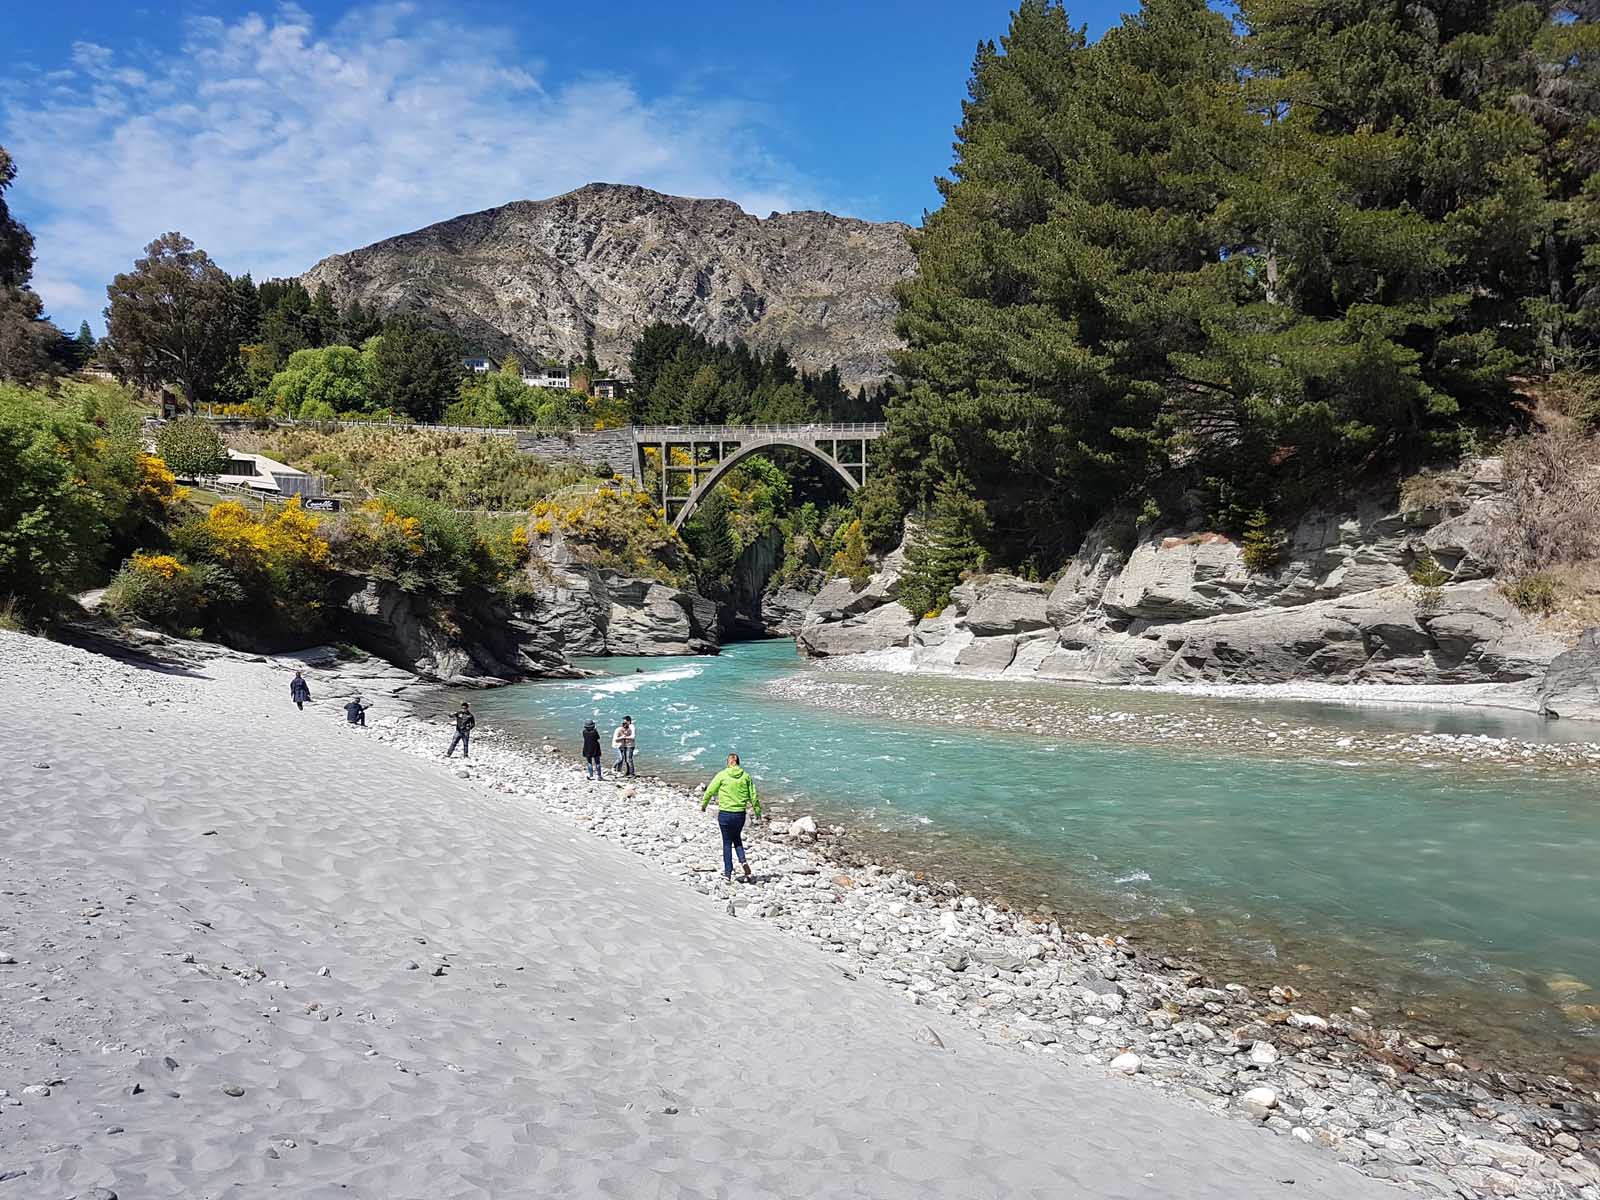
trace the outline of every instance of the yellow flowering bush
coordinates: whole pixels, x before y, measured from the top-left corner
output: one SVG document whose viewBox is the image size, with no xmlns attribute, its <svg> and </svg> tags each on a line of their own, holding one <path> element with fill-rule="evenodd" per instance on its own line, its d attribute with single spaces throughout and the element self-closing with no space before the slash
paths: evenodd
<svg viewBox="0 0 1600 1200">
<path fill-rule="evenodd" d="M 103 603 L 108 610 L 125 619 L 140 621 L 184 632 L 194 632 L 202 621 L 201 611 L 207 603 L 202 578 L 171 554 L 137 552 L 119 571 L 107 589 Z"/>
<path fill-rule="evenodd" d="M 304 633 L 316 626 L 331 565 L 331 548 L 317 517 L 304 511 L 297 497 L 272 512 L 256 515 L 239 503 L 230 501 L 217 504 L 201 519 L 186 524 L 174 533 L 174 545 L 180 556 L 192 566 L 206 568 L 205 588 L 215 610 L 235 616 L 249 615 L 280 629 Z"/>
<path fill-rule="evenodd" d="M 188 489 L 177 486 L 174 474 L 160 457 L 140 452 L 137 456 L 138 477 L 135 486 L 135 501 L 157 511 L 163 512 L 188 497 Z"/>
<path fill-rule="evenodd" d="M 560 535 L 578 559 L 675 584 L 680 582 L 688 553 L 682 539 L 668 524 L 651 496 L 627 483 L 613 482 L 579 494 L 548 497 L 532 507 L 530 527 L 537 536 L 550 541 Z"/>
</svg>

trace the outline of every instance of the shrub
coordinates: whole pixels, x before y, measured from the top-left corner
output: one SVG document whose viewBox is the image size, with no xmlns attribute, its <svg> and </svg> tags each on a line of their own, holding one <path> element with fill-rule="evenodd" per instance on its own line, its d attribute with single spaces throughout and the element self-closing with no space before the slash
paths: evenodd
<svg viewBox="0 0 1600 1200">
<path fill-rule="evenodd" d="M 479 508 L 503 511 L 525 511 L 546 494 L 585 478 L 583 469 L 550 463 L 519 453 L 513 440 L 505 437 L 382 428 L 346 429 L 322 432 L 298 426 L 261 435 L 238 435 L 233 442 L 238 448 L 257 450 L 297 467 L 331 477 L 339 489 L 368 497 L 384 494 L 417 496 L 456 508 Z"/>
<path fill-rule="evenodd" d="M 192 479 L 202 479 L 220 474 L 227 465 L 228 456 L 219 435 L 213 425 L 201 418 L 190 416 L 167 422 L 158 433 L 156 446 L 158 455 L 176 476 Z"/>
<path fill-rule="evenodd" d="M 1278 535 L 1270 527 L 1268 517 L 1264 509 L 1259 508 L 1247 519 L 1241 547 L 1241 558 L 1246 568 L 1253 573 L 1261 573 L 1272 569 L 1279 561 L 1281 545 Z"/>
<path fill-rule="evenodd" d="M 871 575 L 861 519 L 854 519 L 835 538 L 839 546 L 831 560 L 830 567 L 832 574 L 848 578 L 853 588 L 858 590 L 865 587 Z"/>
<path fill-rule="evenodd" d="M 1535 573 L 1518 579 L 1502 586 L 1504 593 L 1513 605 L 1524 613 L 1535 613 L 1548 616 L 1556 610 L 1559 597 L 1559 584 L 1553 576 L 1542 573 Z"/>
<path fill-rule="evenodd" d="M 10 602 L 29 622 L 44 619 L 56 611 L 72 591 L 94 582 L 106 559 L 115 525 L 127 514 L 138 473 L 137 444 L 120 437 L 107 437 L 107 431 L 58 398 L 21 388 L 0 386 L 0 602 Z"/>
<path fill-rule="evenodd" d="M 540 501 L 532 510 L 530 528 L 541 537 L 563 536 L 576 556 L 585 561 L 676 585 L 683 583 L 688 550 L 681 537 L 668 524 L 650 496 L 626 483 L 615 482 L 575 495 L 559 496 Z"/>
<path fill-rule="evenodd" d="M 1600 542 L 1600 439 L 1569 429 L 1548 429 L 1509 441 L 1504 448 L 1504 500 L 1489 544 L 1492 563 L 1500 575 L 1516 578 L 1592 559 Z"/>
<path fill-rule="evenodd" d="M 1424 547 L 1413 563 L 1409 576 L 1417 591 L 1416 599 L 1419 608 L 1430 609 L 1437 607 L 1442 598 L 1444 586 L 1448 583 L 1449 577 L 1428 548 Z"/>
<path fill-rule="evenodd" d="M 1410 476 L 1402 481 L 1399 488 L 1400 510 L 1407 515 L 1427 511 L 1439 511 L 1448 508 L 1456 498 L 1455 475 L 1428 470 L 1424 470 Z"/>
<path fill-rule="evenodd" d="M 217 504 L 202 518 L 187 523 L 174 532 L 173 543 L 187 563 L 212 567 L 203 578 L 212 618 L 249 615 L 286 631 L 307 632 L 317 626 L 330 566 L 330 544 L 320 531 L 317 518 L 303 511 L 297 497 L 272 514 L 256 516 L 234 501 Z"/>
<path fill-rule="evenodd" d="M 108 610 L 123 618 L 143 621 L 169 630 L 186 631 L 201 624 L 201 611 L 207 602 L 202 578 L 172 555 L 139 553 L 133 555 L 117 574 L 108 588 L 103 603 Z"/>
</svg>

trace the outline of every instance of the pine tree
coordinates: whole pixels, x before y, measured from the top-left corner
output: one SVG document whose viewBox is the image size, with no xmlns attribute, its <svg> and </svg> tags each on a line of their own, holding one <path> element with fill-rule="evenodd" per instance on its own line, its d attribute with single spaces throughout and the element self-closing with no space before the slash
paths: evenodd
<svg viewBox="0 0 1600 1200">
<path fill-rule="evenodd" d="M 89 365 L 93 360 L 96 344 L 91 328 L 86 320 L 80 322 L 80 327 L 74 341 L 74 354 L 75 364 L 80 368 Z"/>
<path fill-rule="evenodd" d="M 1269 516 L 1264 509 L 1257 509 L 1247 521 L 1241 547 L 1241 557 L 1248 570 L 1259 573 L 1269 570 L 1277 563 L 1281 551 L 1278 536 L 1271 530 Z"/>
<path fill-rule="evenodd" d="M 1373 465 L 1405 465 L 1457 447 L 1464 426 L 1506 426 L 1517 376 L 1600 350 L 1600 79 L 1600 32 L 1568 8 L 1486 0 L 1465 6 L 1349 4 L 1348 0 L 1241 0 L 1235 24 L 1199 0 L 1148 0 L 1091 46 L 1055 0 L 1022 0 L 1002 41 L 979 45 L 943 205 L 914 237 L 919 273 L 900 288 L 903 393 L 893 400 L 880 456 L 905 504 L 926 507 L 942 480 L 964 475 L 994 517 L 988 548 L 1006 564 L 1060 556 L 1111 503 L 1199 485 L 1215 523 L 1237 531 L 1256 508 L 1290 507 Z"/>
<path fill-rule="evenodd" d="M 961 491 L 958 486 L 948 483 L 942 486 L 920 530 L 911 540 L 906 553 L 906 567 L 900 578 L 898 596 L 899 602 L 916 617 L 937 615 L 948 603 L 950 590 L 960 582 L 964 574 L 982 567 L 984 556 L 980 537 L 986 530 L 987 518 L 982 505 Z"/>
<path fill-rule="evenodd" d="M 725 581 L 730 577 L 738 556 L 738 550 L 733 535 L 726 493 L 714 490 L 686 523 L 686 539 L 698 561 L 698 576 L 704 582 Z"/>
</svg>

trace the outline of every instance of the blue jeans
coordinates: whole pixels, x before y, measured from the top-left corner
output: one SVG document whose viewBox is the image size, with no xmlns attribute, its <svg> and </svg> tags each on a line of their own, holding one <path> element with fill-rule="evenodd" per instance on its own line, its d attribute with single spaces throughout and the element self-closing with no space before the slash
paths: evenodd
<svg viewBox="0 0 1600 1200">
<path fill-rule="evenodd" d="M 630 744 L 617 747 L 618 756 L 613 770 L 623 770 L 626 775 L 635 776 L 634 759 L 635 746 Z"/>
<path fill-rule="evenodd" d="M 464 757 L 470 757 L 470 731 L 458 731 L 455 735 L 447 752 L 447 757 L 452 757 L 455 749 L 458 744 L 462 747 Z"/>
<path fill-rule="evenodd" d="M 586 757 L 585 760 L 586 778 L 603 779 L 602 766 L 601 759 L 597 758 L 590 759 Z"/>
<path fill-rule="evenodd" d="M 742 842 L 742 832 L 746 819 L 746 812 L 731 812 L 719 810 L 717 816 L 722 839 L 723 871 L 725 877 L 731 877 L 733 868 L 732 857 L 736 851 L 740 864 L 744 864 L 746 860 L 745 851 Z"/>
</svg>

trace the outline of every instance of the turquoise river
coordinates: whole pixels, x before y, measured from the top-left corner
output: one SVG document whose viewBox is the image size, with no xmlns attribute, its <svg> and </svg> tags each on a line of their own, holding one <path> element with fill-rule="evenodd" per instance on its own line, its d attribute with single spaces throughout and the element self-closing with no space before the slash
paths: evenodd
<svg viewBox="0 0 1600 1200">
<path fill-rule="evenodd" d="M 576 757 L 581 721 L 593 716 L 606 732 L 626 713 L 638 722 L 640 770 L 697 784 L 736 748 L 780 812 L 845 824 L 852 851 L 921 870 L 1030 907 L 1049 905 L 1067 927 L 1125 932 L 1255 986 L 1287 982 L 1330 1007 L 1361 1003 L 1384 1020 L 1405 1017 L 1519 1064 L 1586 1074 L 1600 1070 L 1600 753 L 1600 732 L 1489 711 L 1250 701 L 1112 689 L 983 682 L 806 664 L 786 640 L 734 645 L 718 658 L 589 660 L 598 678 L 521 684 L 473 697 L 482 726 L 553 740 Z"/>
</svg>

